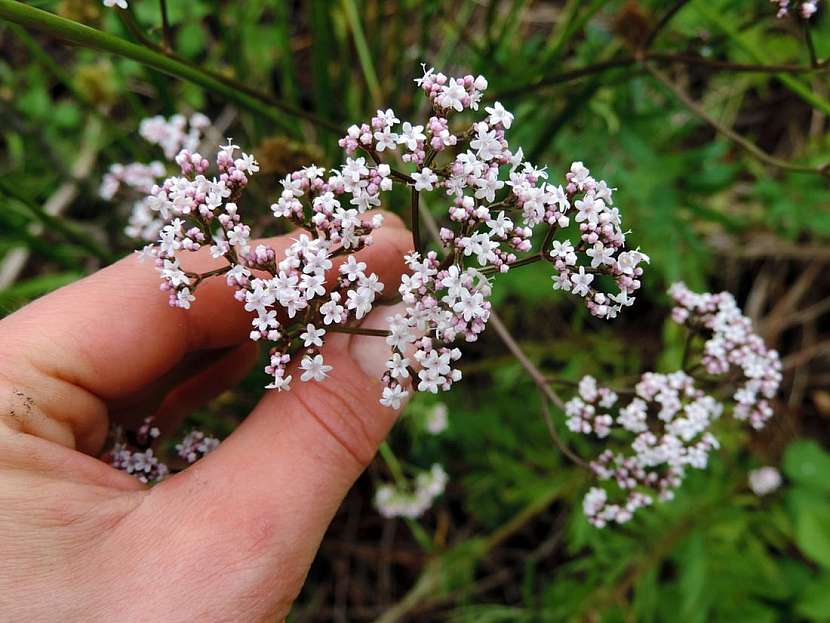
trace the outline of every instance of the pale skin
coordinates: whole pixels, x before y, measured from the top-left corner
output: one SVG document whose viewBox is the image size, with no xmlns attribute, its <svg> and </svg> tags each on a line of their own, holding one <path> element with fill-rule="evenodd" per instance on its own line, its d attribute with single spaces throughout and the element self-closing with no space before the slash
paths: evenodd
<svg viewBox="0 0 830 623">
<path fill-rule="evenodd" d="M 251 321 L 221 277 L 204 282 L 190 311 L 169 308 L 152 264 L 131 257 L 30 304 L 0 322 L 0 620 L 36 622 L 47 621 L 278 621 L 284 619 L 299 591 L 325 531 L 346 492 L 371 459 L 397 417 L 397 412 L 379 405 L 380 375 L 389 352 L 383 338 L 329 333 L 322 354 L 333 370 L 325 383 L 300 383 L 296 374 L 290 392 L 267 392 L 237 430 L 211 455 L 151 489 L 99 460 L 110 422 L 134 425 L 154 413 L 163 431 L 173 433 L 184 414 L 239 382 L 255 363 L 256 345 L 247 340 Z M 386 214 L 386 224 L 375 234 L 375 244 L 357 255 L 386 285 L 386 294 L 394 294 L 413 240 L 397 216 Z M 182 263 L 186 269 L 203 272 L 222 265 L 200 251 Z M 382 328 L 391 308 L 379 306 L 363 321 L 363 327 Z M 270 241 L 280 256 L 289 239 L 284 237 Z"/>
</svg>

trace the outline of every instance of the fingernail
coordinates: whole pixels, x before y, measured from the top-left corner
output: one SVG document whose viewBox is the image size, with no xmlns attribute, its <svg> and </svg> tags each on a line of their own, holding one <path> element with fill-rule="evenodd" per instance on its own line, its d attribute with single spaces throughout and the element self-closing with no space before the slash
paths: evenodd
<svg viewBox="0 0 830 623">
<path fill-rule="evenodd" d="M 380 380 L 386 369 L 386 361 L 392 356 L 392 349 L 386 342 L 385 338 L 372 336 L 358 335 L 353 337 L 350 344 L 350 354 L 361 370 L 369 377 Z M 361 328 L 379 329 L 384 330 L 388 328 L 389 318 L 399 313 L 404 313 L 406 306 L 402 302 L 391 306 L 377 306 L 364 320 L 361 324 Z"/>
</svg>

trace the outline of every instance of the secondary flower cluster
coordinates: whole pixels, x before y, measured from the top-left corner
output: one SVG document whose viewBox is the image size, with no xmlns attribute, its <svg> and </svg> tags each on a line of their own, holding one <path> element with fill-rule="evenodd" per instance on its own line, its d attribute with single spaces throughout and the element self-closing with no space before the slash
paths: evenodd
<svg viewBox="0 0 830 623">
<path fill-rule="evenodd" d="M 381 514 L 386 518 L 396 517 L 417 518 L 432 506 L 433 501 L 444 492 L 448 479 L 448 475 L 440 464 L 433 464 L 430 470 L 421 472 L 416 476 L 412 484 L 396 486 L 389 484 L 378 487 L 374 500 L 376 506 Z"/>
<path fill-rule="evenodd" d="M 706 333 L 699 364 L 668 374 L 645 372 L 634 388 L 631 399 L 621 405 L 618 393 L 598 385 L 594 377 L 586 376 L 579 382 L 577 395 L 566 403 L 566 425 L 572 432 L 609 439 L 609 444 L 622 443 L 621 449 L 606 448 L 589 465 L 599 485 L 591 488 L 583 500 L 583 509 L 589 521 L 597 527 L 629 521 L 638 509 L 672 498 L 676 489 L 681 485 L 689 468 L 705 469 L 710 451 L 720 446 L 711 429 L 726 407 L 713 395 L 720 387 L 739 382 L 737 391 L 730 390 L 732 416 L 739 421 L 748 420 L 754 429 L 761 428 L 772 413 L 769 401 L 776 393 L 781 380 L 780 363 L 776 352 L 767 350 L 760 338 L 752 332 L 751 322 L 742 315 L 729 294 L 694 294 L 682 284 L 674 284 L 669 291 L 678 305 L 672 312 L 674 320 L 689 327 L 693 336 Z M 700 366 L 712 377 L 698 380 L 693 374 Z M 711 394 L 702 388 L 712 386 Z M 772 479 L 764 474 L 765 482 Z"/>
<path fill-rule="evenodd" d="M 450 77 L 427 69 L 416 82 L 432 102 L 432 113 L 425 126 L 400 121 L 392 109 L 381 110 L 365 124 L 351 126 L 340 142 L 346 153 L 345 164 L 331 172 L 313 165 L 286 176 L 271 213 L 307 230 L 283 251 L 250 242 L 250 227 L 243 222 L 237 203 L 250 175 L 258 172 L 258 162 L 231 143 L 221 148 L 217 159 L 218 177 L 207 177 L 208 161 L 194 150 L 191 133 L 207 125 L 201 120 L 146 120 L 141 133 L 167 150 L 183 147 L 175 157 L 183 173 L 152 187 L 142 206 L 153 218 L 135 218 L 133 233 L 157 232 L 157 244 L 146 246 L 144 254 L 154 257 L 172 305 L 188 308 L 202 279 L 223 274 L 236 297 L 253 314 L 251 339 L 275 342 L 266 371 L 274 378 L 268 388 L 289 389 L 292 378 L 288 364 L 300 350 L 300 380 L 323 380 L 329 371 L 321 351 L 326 333 L 362 320 L 385 287 L 354 254 L 372 242 L 372 232 L 382 225 L 382 217 L 364 218 L 365 211 L 381 205 L 381 195 L 398 182 L 412 193 L 413 219 L 422 193 L 439 192 L 447 203 L 446 225 L 439 232 L 446 253 L 416 250 L 405 257 L 410 273 L 404 276 L 397 290 L 407 306 L 405 312 L 390 319 L 387 341 L 392 349 L 380 403 L 397 409 L 413 385 L 420 391 L 448 390 L 462 375 L 455 365 L 462 353 L 452 344 L 458 340 L 475 341 L 485 328 L 490 313 L 491 275 L 531 261 L 547 260 L 557 272 L 554 286 L 582 297 L 591 313 L 601 318 L 614 318 L 623 307 L 632 304 L 648 257 L 636 250 L 627 250 L 619 212 L 612 204 L 612 189 L 578 161 L 572 164 L 562 186 L 550 184 L 547 172 L 523 160 L 522 149 L 511 150 L 505 135 L 515 119 L 498 101 L 485 108 L 486 117 L 472 122 L 455 122 L 449 116 L 469 110 L 477 111 L 488 81 L 482 76 Z M 203 274 L 190 273 L 181 267 L 180 256 L 208 245 L 214 258 L 224 258 L 228 266 Z M 396 170 L 382 158 L 396 155 L 415 169 L 408 173 Z M 533 230 L 544 227 L 543 249 L 531 254 Z M 603 292 L 595 278 L 602 273 L 616 283 L 615 292 Z"/>
<path fill-rule="evenodd" d="M 737 385 L 732 397 L 736 402 L 732 415 L 739 420 L 747 420 L 754 429 L 761 429 L 774 412 L 769 402 L 775 395 L 782 380 L 782 367 L 778 352 L 767 348 L 761 337 L 754 333 L 751 320 L 743 315 L 733 296 L 729 292 L 697 294 L 691 291 L 682 283 L 676 283 L 668 290 L 676 305 L 672 311 L 673 319 L 693 331 L 702 333 L 706 337 L 701 358 L 701 364 L 706 372 L 714 376 L 732 375 L 731 381 Z"/>
<path fill-rule="evenodd" d="M 777 490 L 782 484 L 782 477 L 778 469 L 772 466 L 766 466 L 750 471 L 748 476 L 750 489 L 758 496 L 765 496 L 770 494 Z"/>
<path fill-rule="evenodd" d="M 617 395 L 606 388 L 599 388 L 591 377 L 585 377 L 580 384 L 579 395 L 567 403 L 569 429 L 585 434 L 593 433 L 602 439 L 615 430 L 632 439 L 627 449 L 621 451 L 605 450 L 589 465 L 599 483 L 615 483 L 620 493 L 612 502 L 607 488 L 593 487 L 583 500 L 583 509 L 590 522 L 600 528 L 611 522 L 626 523 L 638 509 L 652 504 L 656 498 L 662 501 L 672 499 L 675 489 L 681 485 L 687 468 L 706 468 L 709 451 L 718 447 L 718 442 L 709 431 L 711 423 L 721 415 L 722 405 L 695 387 L 693 379 L 680 370 L 671 374 L 645 373 L 635 388 L 634 397 L 624 406 L 617 407 L 615 416 L 609 412 L 617 400 Z"/>
<path fill-rule="evenodd" d="M 769 0 L 778 7 L 777 17 L 781 18 L 787 16 L 792 8 L 796 6 L 799 13 L 803 19 L 810 19 L 818 10 L 818 4 L 819 0 L 804 0 L 800 2 L 793 2 L 790 0 Z"/>
<path fill-rule="evenodd" d="M 147 417 L 136 432 L 126 432 L 120 428 L 115 428 L 115 440 L 112 448 L 103 458 L 115 468 L 130 474 L 145 484 L 155 484 L 166 478 L 171 472 L 170 468 L 156 456 L 152 446 L 160 436 L 160 430 L 154 425 L 152 417 Z M 194 430 L 184 437 L 183 441 L 175 446 L 178 456 L 189 464 L 191 464 L 216 449 L 220 443 L 218 439 L 206 435 L 200 431 Z"/>
<path fill-rule="evenodd" d="M 165 221 L 158 213 L 149 197 L 154 186 L 167 175 L 167 166 L 160 161 L 153 161 L 147 164 L 139 162 L 125 164 L 113 164 L 103 178 L 99 191 L 100 196 L 106 200 L 111 200 L 117 195 L 132 196 L 133 200 L 131 213 L 125 232 L 129 237 L 148 242 L 157 241 L 161 228 L 165 225 Z M 195 113 L 187 117 L 178 113 L 168 118 L 157 116 L 141 120 L 139 134 L 149 143 L 161 147 L 168 162 L 175 164 L 175 158 L 181 150 L 196 151 L 211 123 L 209 119 L 201 113 Z"/>
<path fill-rule="evenodd" d="M 184 437 L 180 443 L 176 444 L 175 448 L 179 457 L 191 464 L 202 458 L 217 448 L 220 442 L 217 438 L 211 437 L 198 430 L 193 430 Z"/>
</svg>

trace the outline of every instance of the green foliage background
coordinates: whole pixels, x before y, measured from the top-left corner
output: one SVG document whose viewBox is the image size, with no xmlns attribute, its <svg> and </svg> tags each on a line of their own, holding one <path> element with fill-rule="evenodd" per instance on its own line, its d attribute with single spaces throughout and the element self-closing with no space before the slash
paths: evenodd
<svg viewBox="0 0 830 623">
<path fill-rule="evenodd" d="M 698 289 L 729 289 L 763 321 L 810 266 L 816 273 L 791 313 L 826 301 L 830 194 L 827 175 L 782 170 L 761 162 L 706 123 L 638 64 L 538 86 L 547 77 L 633 53 L 673 2 L 654 0 L 369 0 L 247 1 L 191 0 L 168 3 L 173 48 L 181 57 L 343 127 L 384 106 L 408 120 L 424 110 L 412 83 L 422 61 L 446 71 L 484 73 L 497 97 L 517 114 L 510 141 L 555 174 L 580 159 L 613 185 L 633 241 L 652 257 L 642 301 L 615 323 L 597 323 L 571 301 L 554 293 L 544 266 L 512 271 L 494 290 L 497 309 L 529 355 L 546 372 L 570 380 L 587 373 L 622 383 L 649 369 L 670 370 L 679 364 L 683 336 L 667 321 L 666 287 L 679 278 Z M 493 334 L 467 349 L 464 380 L 447 397 L 451 427 L 440 439 L 424 434 L 420 420 L 435 398 L 418 396 L 389 441 L 406 467 L 444 462 L 452 479 L 448 492 L 418 526 L 380 519 L 371 507 L 372 483 L 389 478 L 387 465 L 378 461 L 356 487 L 333 525 L 293 616 L 294 620 L 467 621 L 481 623 L 553 621 L 699 621 L 748 622 L 830 621 L 830 456 L 827 452 L 827 317 L 815 313 L 809 322 L 766 334 L 785 356 L 819 350 L 787 371 L 776 420 L 764 436 L 726 433 L 723 450 L 706 472 L 692 474 L 675 501 L 650 510 L 622 529 L 595 530 L 586 523 L 579 507 L 587 477 L 561 457 L 548 438 L 534 385 Z M 231 119 L 227 134 L 265 161 L 261 148 L 271 139 L 271 170 L 288 171 L 312 157 L 327 167 L 340 161 L 335 135 L 312 121 L 281 112 L 264 115 L 220 94 L 99 50 L 65 46 L 55 37 L 0 20 L 0 256 L 22 248 L 31 252 L 23 272 L 0 292 L 4 313 L 92 271 L 133 248 L 122 232 L 127 208 L 100 200 L 96 188 L 108 164 L 161 157 L 137 137 L 138 122 L 147 116 L 197 110 Z M 828 73 L 743 73 L 677 63 L 659 67 L 719 122 L 778 158 L 817 168 L 830 161 Z M 798 19 L 776 19 L 767 0 L 690 0 L 663 29 L 651 49 L 735 63 L 810 64 Z M 255 401 L 263 380 L 254 374 L 239 390 L 192 417 L 189 423 L 227 434 Z M 105 9 L 95 0 L 27 3 L 131 40 L 118 10 Z M 781 465 L 784 489 L 762 500 L 747 491 L 746 472 L 762 464 Z M 159 3 L 132 0 L 131 14 L 152 42 L 161 40 Z M 264 216 L 277 188 L 276 173 L 254 180 L 247 200 Z M 825 5 L 810 26 L 819 59 L 830 56 L 830 12 Z M 66 183 L 76 193 L 62 215 L 52 217 L 41 207 Z M 92 152 L 94 164 L 80 175 L 74 170 L 81 153 Z M 581 440 L 571 440 L 586 457 L 593 449 Z M 403 199 L 388 207 L 405 214 Z M 441 205 L 428 206 L 440 218 Z"/>
</svg>

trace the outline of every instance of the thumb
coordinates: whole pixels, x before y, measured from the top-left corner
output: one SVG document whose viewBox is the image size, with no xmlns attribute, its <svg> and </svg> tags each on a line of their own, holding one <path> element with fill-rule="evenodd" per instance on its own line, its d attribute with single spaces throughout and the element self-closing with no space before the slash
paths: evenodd
<svg viewBox="0 0 830 623">
<path fill-rule="evenodd" d="M 347 491 L 370 461 L 396 419 L 399 411 L 379 405 L 383 385 L 379 380 L 391 351 L 382 337 L 338 334 L 329 339 L 323 351 L 326 363 L 333 366 L 329 378 L 320 383 L 294 381 L 290 392 L 269 392 L 233 434 L 215 452 L 150 491 L 156 502 L 173 508 L 161 515 L 172 521 L 186 521 L 189 533 L 209 546 L 214 560 L 218 553 L 215 548 L 228 549 L 231 555 L 256 556 L 259 569 L 280 574 L 276 581 L 286 582 L 286 572 L 293 576 L 298 591 L 324 533 Z M 396 307 L 377 307 L 361 325 L 368 328 L 385 328 L 388 318 L 400 310 Z"/>
</svg>

